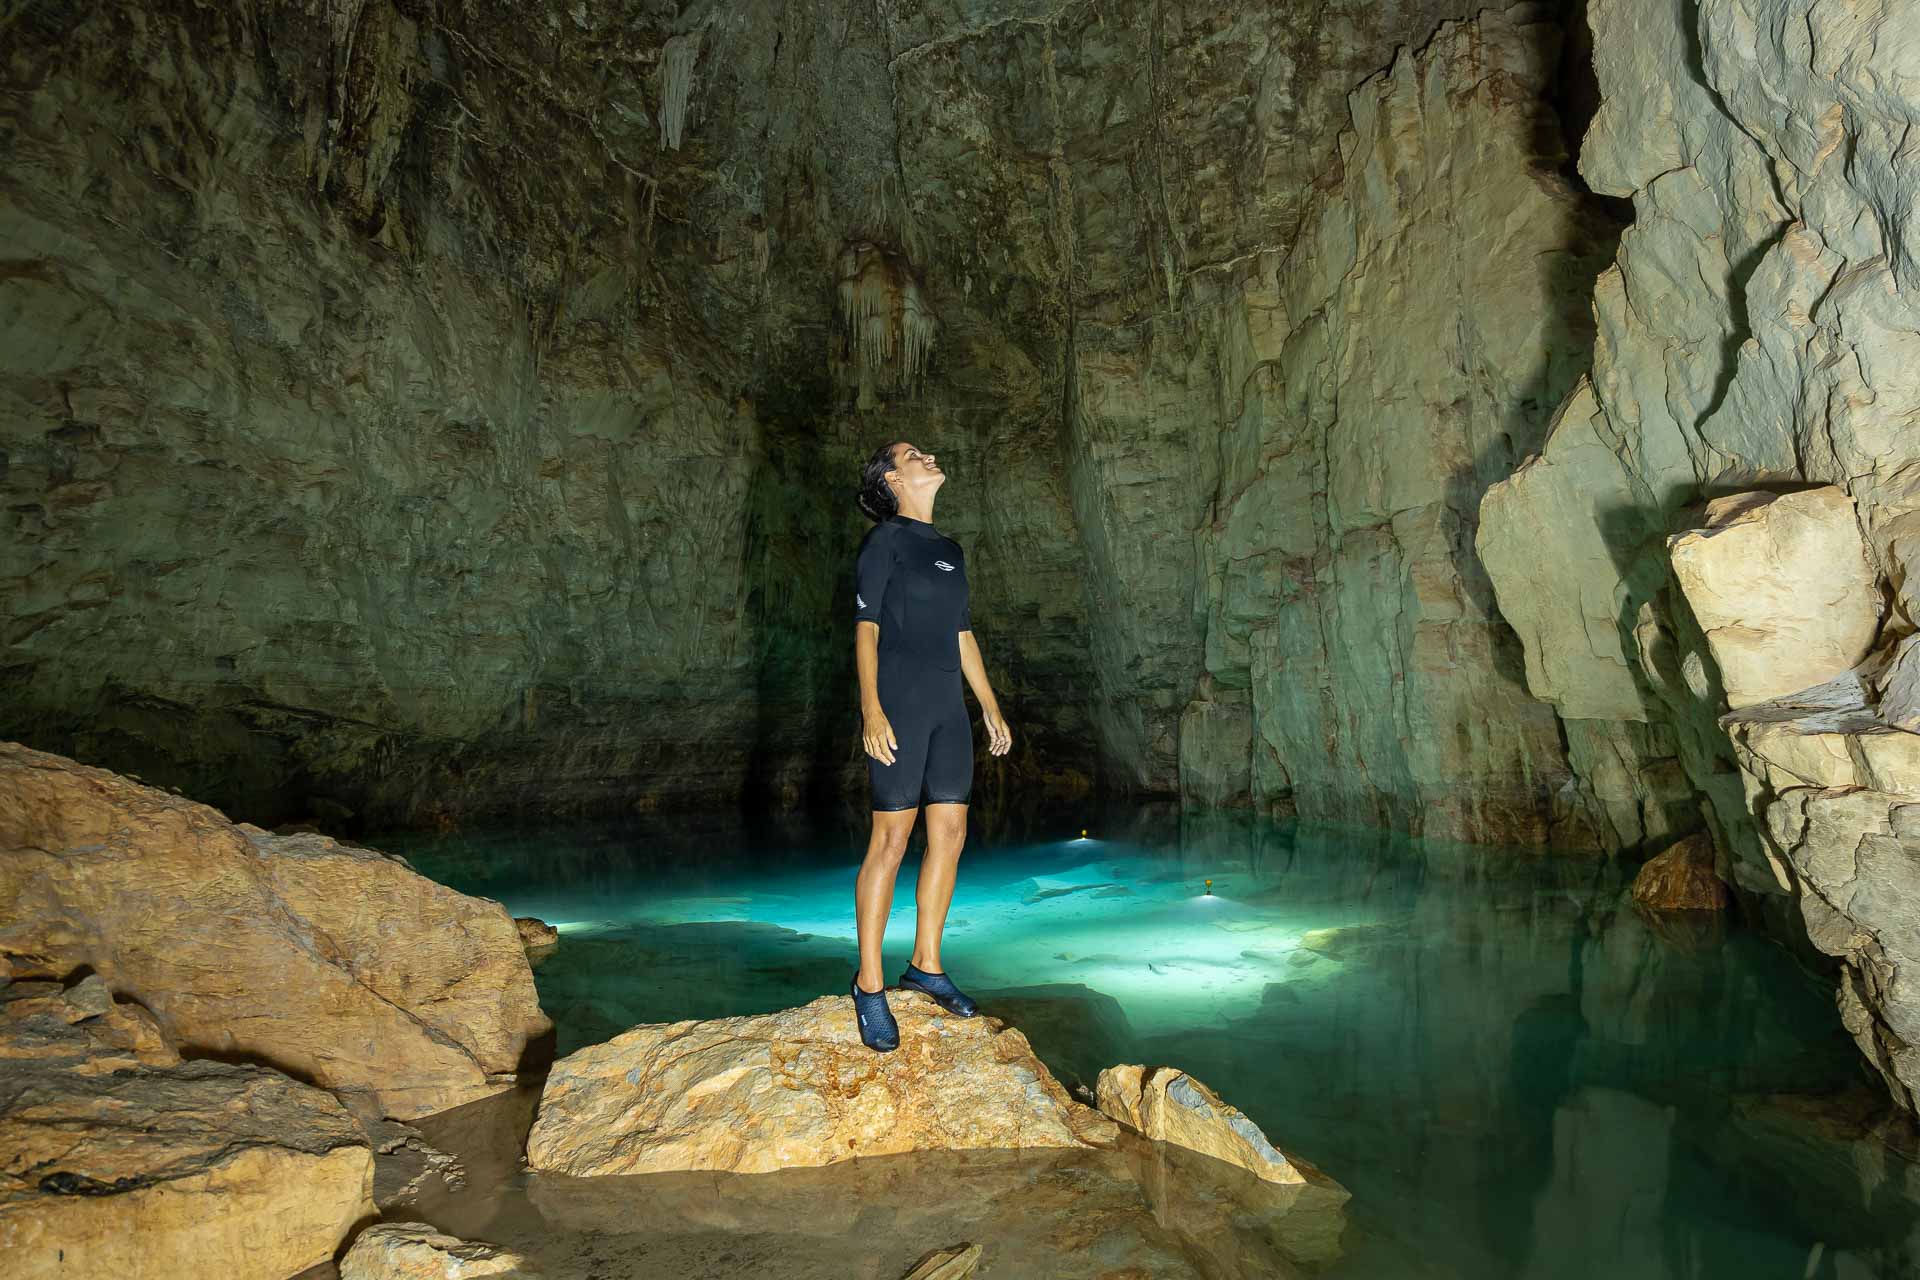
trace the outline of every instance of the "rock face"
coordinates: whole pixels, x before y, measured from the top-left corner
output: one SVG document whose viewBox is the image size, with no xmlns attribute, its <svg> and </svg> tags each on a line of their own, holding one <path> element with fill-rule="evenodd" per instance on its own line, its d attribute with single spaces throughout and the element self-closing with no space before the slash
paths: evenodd
<svg viewBox="0 0 1920 1280">
<path fill-rule="evenodd" d="M 1635 877 L 1631 892 L 1636 903 L 1653 911 L 1723 911 L 1729 904 L 1728 890 L 1714 870 L 1715 852 L 1711 837 L 1703 833 L 1696 833 L 1685 838 L 1643 865 Z"/>
<path fill-rule="evenodd" d="M 166 1277 L 215 1274 L 242 1280 L 281 1280 L 330 1259 L 355 1223 L 372 1214 L 373 1153 L 353 1116 L 331 1095 L 264 1068 L 197 1062 L 158 1067 L 130 1059 L 100 1016 L 71 1025 L 52 1013 L 13 1017 L 19 999 L 10 999 L 0 1029 L 0 1245 L 9 1278 L 61 1280 L 75 1276 Z"/>
<path fill-rule="evenodd" d="M 361 1232 L 339 1264 L 339 1280 L 477 1280 L 481 1277 L 533 1280 L 542 1273 L 521 1255 L 485 1244 L 457 1239 L 421 1222 L 378 1223 Z"/>
<path fill-rule="evenodd" d="M 1865 557 L 1852 500 L 1839 488 L 1827 486 L 1787 495 L 1752 493 L 1724 497 L 1707 504 L 1705 528 L 1677 534 L 1668 542 L 1674 573 L 1716 662 L 1729 707 L 1741 708 L 1824 683 L 1850 669 L 1866 654 L 1878 629 L 1880 609 L 1872 570 Z"/>
<path fill-rule="evenodd" d="M 0 742 L 0 947 L 17 977 L 62 974 L 86 965 L 118 994 L 138 1001 L 185 1054 L 267 1062 L 330 1089 L 365 1092 L 388 1114 L 409 1118 L 494 1093 L 551 1024 L 540 1011 L 519 934 L 503 906 L 445 889 L 393 858 L 314 835 L 279 836 L 226 821 L 216 810 L 50 754 Z"/>
<path fill-rule="evenodd" d="M 548 1078 L 526 1149 L 533 1170 L 582 1176 L 690 1170 L 758 1172 L 921 1150 L 1082 1147 L 1112 1140 L 1112 1121 L 1069 1097 L 1016 1031 L 990 1015 L 954 1018 L 924 994 L 894 990 L 888 1000 L 900 1027 L 900 1048 L 876 1054 L 861 1043 L 846 997 L 832 996 L 767 1015 L 644 1025 L 558 1061 Z"/>
<path fill-rule="evenodd" d="M 1491 586 L 1472 549 L 1481 493 L 1543 439 L 1551 409 L 1585 368 L 1592 341 L 1587 284 L 1611 248 L 1615 226 L 1564 176 L 1559 124 L 1543 93 L 1559 64 L 1560 29 L 1539 10 L 1520 8 L 1451 24 L 1352 92 L 1336 170 L 1303 211 L 1298 242 L 1222 271 L 1211 304 L 1223 334 L 1214 406 L 1219 416 L 1218 483 L 1201 533 L 1209 697 L 1191 704 L 1182 726 L 1182 759 L 1248 752 L 1248 769 L 1227 775 L 1261 807 L 1320 819 L 1357 820 L 1458 838 L 1603 844 L 1588 824 L 1568 824 L 1579 803 L 1553 711 L 1526 692 L 1518 641 L 1494 609 Z"/>
<path fill-rule="evenodd" d="M 1898 67 L 1920 40 L 1920 13 L 1910 6 L 1818 4 L 1808 0 L 1590 0 L 1601 105 L 1580 152 L 1579 169 L 1596 192 L 1633 199 L 1634 224 L 1593 292 L 1599 330 L 1592 377 L 1567 400 L 1539 456 L 1486 495 L 1479 544 L 1502 607 L 1526 646 L 1528 686 L 1568 718 L 1568 741 L 1603 742 L 1610 812 L 1669 787 L 1677 760 L 1728 857 L 1729 880 L 1760 916 L 1786 928 L 1796 900 L 1814 943 L 1845 960 L 1842 1013 L 1900 1101 L 1911 1105 L 1920 1008 L 1911 991 L 1913 863 L 1906 850 L 1905 664 L 1862 670 L 1814 690 L 1787 689 L 1833 676 L 1865 652 L 1882 591 L 1892 602 L 1878 644 L 1897 653 L 1920 617 L 1910 565 L 1920 510 L 1911 422 L 1920 409 L 1920 228 L 1911 217 L 1920 182 L 1901 141 L 1920 108 L 1920 81 Z M 1766 557 L 1729 571 L 1714 558 L 1727 537 L 1761 548 Z M 1707 535 L 1667 540 L 1701 523 L 1695 506 L 1730 492 Z"/>
<path fill-rule="evenodd" d="M 1251 1120 L 1196 1079 L 1175 1068 L 1120 1065 L 1100 1071 L 1095 1089 L 1100 1111 L 1149 1138 L 1188 1148 L 1244 1168 L 1268 1181 L 1285 1184 L 1328 1181 L 1312 1166 L 1278 1150 Z"/>
<path fill-rule="evenodd" d="M 1506 700 L 1513 654 L 1469 549 L 1477 493 L 1535 439 L 1585 347 L 1584 272 L 1612 241 L 1554 176 L 1559 124 L 1539 101 L 1559 40 L 1543 9 L 1483 20 L 1377 75 L 1464 10 L 1432 0 L 1333 0 L 1297 7 L 1172 0 L 1151 6 L 899 5 L 707 0 L 629 14 L 551 3 L 424 12 L 382 0 L 341 11 L 162 0 L 133 17 L 82 7 L 10 30 L 10 52 L 37 105 L 7 108 L 6 128 L 35 159 L 0 174 L 0 230 L 32 268 L 0 280 L 1 384 L 13 409 L 0 424 L 0 616 L 8 621 L 0 734 L 179 786 L 246 818 L 376 823 L 702 802 L 751 790 L 785 804 L 857 790 L 848 570 L 862 524 L 847 498 L 861 457 L 889 436 L 937 446 L 953 478 L 940 520 L 969 547 L 978 634 L 1018 739 L 992 779 L 1078 793 L 1093 781 L 1172 794 L 1186 761 L 1223 761 L 1209 799 L 1282 801 L 1440 829 L 1530 830 L 1566 772 L 1544 713 Z M 924 383 L 858 398 L 836 378 L 835 266 L 851 243 L 884 244 L 939 324 Z M 1489 744 L 1458 804 L 1432 782 L 1478 734 Z M 1219 715 L 1189 715 L 1207 672 L 1220 676 Z M 1342 235 L 1366 249 L 1350 285 L 1337 284 Z M 1416 344 L 1350 307 L 1402 312 Z M 1341 470 L 1322 439 L 1374 460 Z M 1329 728 L 1341 766 L 1316 775 Z"/>
</svg>

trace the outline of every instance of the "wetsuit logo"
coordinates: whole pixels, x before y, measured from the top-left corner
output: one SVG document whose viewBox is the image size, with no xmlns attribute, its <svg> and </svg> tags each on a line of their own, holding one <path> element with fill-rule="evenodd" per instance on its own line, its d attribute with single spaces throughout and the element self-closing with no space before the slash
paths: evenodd
<svg viewBox="0 0 1920 1280">
<path fill-rule="evenodd" d="M 955 566 L 943 560 L 937 560 L 934 565 L 944 571 L 952 571 Z"/>
<path fill-rule="evenodd" d="M 858 593 L 856 593 L 856 603 L 858 608 L 865 608 L 865 603 L 863 597 Z"/>
</svg>

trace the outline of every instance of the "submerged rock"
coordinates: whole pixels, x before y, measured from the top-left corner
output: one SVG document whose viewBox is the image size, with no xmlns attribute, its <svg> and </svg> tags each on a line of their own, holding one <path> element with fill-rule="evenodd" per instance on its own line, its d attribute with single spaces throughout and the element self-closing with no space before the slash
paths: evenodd
<svg viewBox="0 0 1920 1280">
<path fill-rule="evenodd" d="M 1249 1118 L 1193 1077 L 1175 1068 L 1123 1064 L 1101 1071 L 1096 1088 L 1100 1111 L 1148 1138 L 1184 1147 L 1230 1163 L 1272 1182 L 1333 1184 L 1317 1168 L 1276 1148 Z"/>
<path fill-rule="evenodd" d="M 373 1152 L 350 1112 L 333 1096 L 266 1068 L 201 1062 L 154 1068 L 132 1060 L 99 1034 L 111 1013 L 71 1024 L 44 1012 L 0 1021 L 0 1153 L 0 1248 L 9 1280 L 46 1278 L 219 1276 L 226 1280 L 281 1280 L 330 1259 L 354 1224 L 372 1213 Z"/>
<path fill-rule="evenodd" d="M 967 1244 L 935 1251 L 913 1268 L 902 1280 L 964 1280 L 974 1274 L 981 1260 L 982 1250 L 978 1244 Z"/>
<path fill-rule="evenodd" d="M 1663 911 L 1696 910 L 1718 911 L 1725 909 L 1729 902 L 1728 889 L 1715 870 L 1715 850 L 1711 836 L 1700 832 L 1678 842 L 1643 865 L 1635 877 L 1631 890 L 1634 901 L 1642 907 Z"/>
<path fill-rule="evenodd" d="M 46 976 L 92 968 L 112 991 L 140 1002 L 182 1053 L 267 1062 L 330 1089 L 366 1093 L 385 1113 L 409 1118 L 454 1106 L 497 1090 L 551 1025 L 539 1009 L 526 957 L 513 922 L 501 904 L 457 893 L 418 874 L 399 859 L 311 834 L 281 836 L 227 820 L 214 809 L 58 756 L 0 742 L 0 948 L 17 976 Z"/>
<path fill-rule="evenodd" d="M 535 968 L 555 953 L 559 940 L 558 929 L 535 917 L 514 917 L 514 923 L 530 965 Z"/>
<path fill-rule="evenodd" d="M 378 1223 L 362 1232 L 339 1264 L 340 1280 L 470 1280 L 477 1277 L 522 1278 L 532 1280 L 541 1274 L 527 1259 L 513 1252 L 448 1235 L 423 1222 Z"/>
<path fill-rule="evenodd" d="M 766 1171 L 918 1150 L 1087 1146 L 1112 1140 L 1113 1122 L 1071 1098 L 1032 1052 L 1024 1036 L 997 1018 L 948 1016 L 929 996 L 895 989 L 888 1000 L 900 1028 L 900 1048 L 877 1054 L 860 1041 L 850 1000 L 839 994 L 764 1015 L 644 1025 L 560 1060 L 549 1076 L 526 1149 L 533 1170 L 585 1176 L 684 1170 Z"/>
</svg>

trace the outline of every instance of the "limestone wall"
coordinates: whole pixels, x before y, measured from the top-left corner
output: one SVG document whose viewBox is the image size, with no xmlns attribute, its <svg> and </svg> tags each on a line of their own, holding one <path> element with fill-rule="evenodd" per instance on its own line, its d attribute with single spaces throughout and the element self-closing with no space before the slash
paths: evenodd
<svg viewBox="0 0 1920 1280">
<path fill-rule="evenodd" d="M 1805 926 L 1815 944 L 1846 962 L 1843 1007 L 1858 1039 L 1901 1099 L 1916 1085 L 1914 996 L 1907 990 L 1914 862 L 1898 797 L 1907 785 L 1885 723 L 1901 713 L 1858 682 L 1827 709 L 1862 708 L 1842 724 L 1758 733 L 1743 712 L 1722 729 L 1719 715 L 1750 700 L 1752 646 L 1715 643 L 1717 628 L 1794 629 L 1801 614 L 1854 612 L 1880 624 L 1880 658 L 1915 628 L 1909 547 L 1918 505 L 1913 427 L 1920 419 L 1920 180 L 1909 141 L 1920 112 L 1920 13 L 1890 0 L 1593 0 L 1591 15 L 1603 104 L 1580 154 L 1580 171 L 1597 191 L 1633 199 L 1635 220 L 1594 293 L 1599 330 L 1592 376 L 1564 404 L 1540 455 L 1486 495 L 1479 544 L 1504 613 L 1526 645 L 1528 687 L 1568 716 L 1569 734 L 1603 735 L 1628 747 L 1613 754 L 1612 805 L 1626 811 L 1678 757 L 1719 833 L 1725 873 L 1763 915 Z M 1788 569 L 1792 556 L 1756 556 L 1706 589 L 1697 572 L 1683 586 L 1672 573 L 1668 536 L 1720 521 L 1706 500 L 1746 491 L 1755 500 L 1829 484 L 1863 535 L 1868 582 L 1850 551 L 1816 574 Z M 1878 762 L 1865 772 L 1817 765 L 1836 753 Z M 1720 660 L 1740 662 L 1738 678 L 1723 679 Z M 1830 662 L 1787 683 L 1831 675 Z"/>
<path fill-rule="evenodd" d="M 1593 338 L 1586 294 L 1618 228 L 1566 175 L 1559 123 L 1545 96 L 1561 55 L 1557 13 L 1524 7 L 1449 24 L 1354 91 L 1334 173 L 1307 208 L 1291 251 L 1257 255 L 1220 282 L 1212 300 L 1224 336 L 1216 383 L 1218 483 L 1196 541 L 1205 580 L 1207 696 L 1192 708 L 1181 750 L 1202 757 L 1252 738 L 1244 786 L 1260 807 L 1470 839 L 1607 845 L 1588 820 L 1551 709 L 1529 695 L 1520 677 L 1520 645 L 1498 614 L 1473 545 L 1480 494 L 1542 440 L 1550 410 L 1585 367 Z"/>
</svg>

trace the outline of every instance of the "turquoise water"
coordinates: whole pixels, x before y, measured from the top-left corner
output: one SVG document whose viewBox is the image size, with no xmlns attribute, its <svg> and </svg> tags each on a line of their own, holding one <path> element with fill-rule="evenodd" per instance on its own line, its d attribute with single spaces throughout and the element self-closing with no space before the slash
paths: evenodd
<svg viewBox="0 0 1920 1280">
<path fill-rule="evenodd" d="M 1853 1277 L 1920 1275 L 1920 1176 L 1895 1141 L 1867 1132 L 1877 1093 L 1834 1011 L 1830 985 L 1776 946 L 1734 927 L 1648 924 L 1625 899 L 1626 871 L 1592 858 L 1462 847 L 1361 832 L 1143 812 L 969 842 L 943 942 L 944 968 L 990 1012 L 1017 1026 L 1070 1086 L 1117 1062 L 1174 1063 L 1243 1108 L 1278 1143 L 1317 1163 L 1353 1191 L 1336 1276 Z M 437 879 L 558 925 L 563 942 L 535 976 L 564 1053 L 642 1022 L 768 1011 L 846 989 L 855 961 L 851 898 L 864 832 L 743 828 L 678 817 L 649 825 L 374 840 Z M 890 982 L 911 951 L 919 836 L 899 879 L 885 950 Z"/>
</svg>

